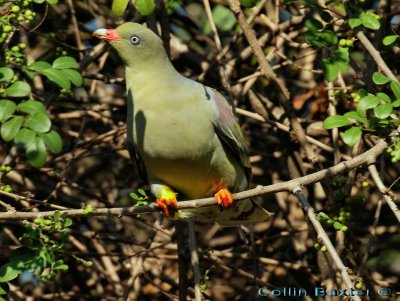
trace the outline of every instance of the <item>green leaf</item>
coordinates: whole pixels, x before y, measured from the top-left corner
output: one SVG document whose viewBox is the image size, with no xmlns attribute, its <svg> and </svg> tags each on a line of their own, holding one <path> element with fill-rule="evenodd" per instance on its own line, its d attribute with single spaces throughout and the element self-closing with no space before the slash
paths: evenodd
<svg viewBox="0 0 400 301">
<path fill-rule="evenodd" d="M 64 264 L 57 264 L 54 266 L 54 270 L 68 270 L 69 266 L 68 268 L 68 265 Z"/>
<path fill-rule="evenodd" d="M 16 105 L 13 101 L 7 100 L 0 100 L 0 121 L 3 122 L 13 115 L 15 111 L 16 107 Z"/>
<path fill-rule="evenodd" d="M 4 289 L 2 289 L 4 288 L 0 286 L 0 295 L 6 295 L 7 293 L 8 292 Z M 5 299 L 2 300 L 7 301 Z M 0 300 L 1 301 L 1 297 Z"/>
<path fill-rule="evenodd" d="M 344 73 L 348 73 L 349 67 L 349 53 L 348 48 L 345 48 L 339 47 L 337 50 L 333 51 L 333 58 L 332 60 L 335 65 L 336 63 L 340 71 Z"/>
<path fill-rule="evenodd" d="M 25 122 L 25 126 L 26 126 L 37 132 L 41 133 L 45 133 L 49 131 L 51 126 L 51 122 L 46 113 L 40 112 L 36 112 L 28 117 Z"/>
<path fill-rule="evenodd" d="M 35 167 L 39 167 L 43 166 L 46 162 L 46 149 L 45 144 L 41 138 L 37 136 L 34 143 L 32 144 L 26 149 L 27 155 L 28 160 L 31 165 Z"/>
<path fill-rule="evenodd" d="M 357 27 L 362 24 L 362 22 L 360 18 L 358 17 L 352 17 L 354 18 L 350 18 L 348 22 L 351 28 L 353 28 Z"/>
<path fill-rule="evenodd" d="M 399 107 L 400 105 L 400 99 L 396 99 L 393 103 L 392 101 L 392 106 L 395 107 Z"/>
<path fill-rule="evenodd" d="M 376 107 L 379 103 L 379 98 L 374 95 L 368 95 L 363 98 L 360 101 L 357 107 L 357 112 L 360 116 L 365 117 L 366 115 L 366 111 L 369 109 Z"/>
<path fill-rule="evenodd" d="M 334 229 L 339 230 L 341 229 L 342 225 L 340 222 L 336 221 L 335 221 L 333 225 Z"/>
<path fill-rule="evenodd" d="M 337 43 L 337 36 L 335 32 L 330 30 L 326 30 L 322 31 L 320 36 L 321 40 L 323 40 L 328 46 L 332 45 L 336 45 Z"/>
<path fill-rule="evenodd" d="M 345 113 L 343 116 L 351 121 L 351 120 L 355 120 L 356 121 L 364 124 L 368 124 L 368 120 L 365 118 L 361 116 L 356 112 L 355 111 L 352 111 Z"/>
<path fill-rule="evenodd" d="M 42 73 L 44 75 L 51 81 L 60 87 L 67 90 L 70 90 L 70 82 L 65 76 L 61 70 L 55 69 L 45 69 L 47 70 L 43 70 Z"/>
<path fill-rule="evenodd" d="M 150 14 L 154 11 L 155 7 L 155 4 L 154 0 L 136 0 L 135 2 L 135 6 L 138 11 L 141 15 L 146 16 Z"/>
<path fill-rule="evenodd" d="M 247 8 L 251 8 L 255 6 L 259 1 L 260 0 L 240 0 L 241 5 Z"/>
<path fill-rule="evenodd" d="M 36 133 L 36 132 L 31 130 L 31 129 L 26 128 L 22 128 L 22 130 L 21 128 L 16 136 L 15 135 L 14 142 L 16 143 L 17 147 L 23 148 L 27 148 L 28 147 L 35 141 Z"/>
<path fill-rule="evenodd" d="M 378 85 L 382 85 L 388 83 L 390 80 L 390 78 L 379 72 L 374 72 L 372 78 L 373 82 Z"/>
<path fill-rule="evenodd" d="M 118 17 L 123 15 L 126 9 L 129 2 L 129 0 L 113 0 L 112 5 L 112 11 L 114 14 L 114 15 L 118 16 Z"/>
<path fill-rule="evenodd" d="M 390 36 L 386 36 L 383 40 L 383 44 L 387 46 L 392 44 L 393 43 L 397 40 L 399 36 L 397 35 L 388 35 Z"/>
<path fill-rule="evenodd" d="M 73 57 L 67 56 L 63 56 L 61 57 L 57 57 L 59 58 L 55 59 L 52 65 L 53 68 L 56 69 L 75 69 L 79 68 L 79 64 L 77 62 Z"/>
<path fill-rule="evenodd" d="M 322 23 L 318 20 L 314 18 L 308 18 L 305 22 L 305 26 L 311 30 L 317 31 L 323 29 L 324 27 Z"/>
<path fill-rule="evenodd" d="M 228 31 L 230 30 L 235 26 L 236 22 L 236 18 L 234 14 L 231 10 L 226 7 L 222 5 L 216 5 L 212 11 L 212 14 L 217 28 L 222 31 Z M 206 34 L 207 33 L 211 32 L 211 28 L 209 32 L 205 30 Z"/>
<path fill-rule="evenodd" d="M 65 75 L 67 79 L 73 83 L 74 85 L 78 87 L 82 85 L 83 83 L 83 79 L 81 74 L 77 71 L 73 69 L 64 69 L 60 71 Z"/>
<path fill-rule="evenodd" d="M 20 111 L 31 115 L 38 112 L 41 112 L 46 114 L 46 108 L 42 102 L 34 100 L 28 100 L 18 104 L 17 108 L 20 110 L 18 111 Z"/>
<path fill-rule="evenodd" d="M 25 119 L 21 116 L 15 116 L 3 123 L 0 130 L 0 134 L 3 139 L 3 140 L 7 142 L 12 140 L 17 134 L 19 131 L 24 120 Z"/>
<path fill-rule="evenodd" d="M 5 94 L 8 96 L 15 97 L 19 97 L 28 96 L 31 91 L 31 89 L 30 85 L 25 82 L 21 81 L 16 81 L 8 87 L 5 91 Z"/>
<path fill-rule="evenodd" d="M 16 264 L 14 263 L 9 262 L 0 267 L 0 283 L 3 282 L 7 282 L 17 278 L 22 271 L 16 267 Z"/>
<path fill-rule="evenodd" d="M 320 47 L 329 47 L 337 44 L 337 38 L 336 33 L 332 32 L 334 31 L 329 30 L 317 31 L 311 30 L 305 34 L 305 41 L 309 44 L 313 46 Z"/>
<path fill-rule="evenodd" d="M 47 146 L 50 151 L 54 153 L 58 153 L 61 151 L 63 143 L 61 138 L 59 134 L 56 131 L 52 130 L 46 133 L 39 133 L 39 135 L 43 140 Z"/>
<path fill-rule="evenodd" d="M 396 81 L 391 80 L 390 87 L 394 94 L 396 98 L 396 99 L 400 98 L 400 83 Z"/>
<path fill-rule="evenodd" d="M 363 26 L 370 29 L 374 30 L 378 30 L 380 27 L 379 17 L 376 15 L 370 12 L 364 12 L 360 15 L 360 19 L 361 21 Z"/>
<path fill-rule="evenodd" d="M 362 98 L 368 95 L 369 95 L 367 90 L 363 89 L 359 89 L 358 94 L 359 92 L 360 97 Z"/>
<path fill-rule="evenodd" d="M 12 79 L 14 75 L 14 71 L 10 68 L 6 67 L 0 67 L 0 81 L 10 81 Z"/>
<path fill-rule="evenodd" d="M 392 104 L 388 103 L 384 103 L 386 104 L 381 104 L 374 108 L 374 112 L 375 116 L 379 118 L 380 119 L 384 119 L 388 117 L 392 112 L 393 111 L 393 107 Z"/>
<path fill-rule="evenodd" d="M 74 223 L 73 222 L 71 218 L 65 218 L 65 219 L 62 224 L 63 228 L 65 228 L 70 226 Z"/>
<path fill-rule="evenodd" d="M 58 0 L 48 0 L 46 1 L 50 4 L 54 4 L 53 5 L 58 3 Z"/>
<path fill-rule="evenodd" d="M 51 69 L 52 67 L 50 63 L 43 61 L 38 61 L 34 63 L 29 67 L 33 70 L 40 73 L 45 70 L 47 69 Z"/>
<path fill-rule="evenodd" d="M 382 100 L 388 103 L 392 102 L 391 101 L 390 97 L 385 93 L 381 92 L 378 92 L 376 95 Z"/>
<path fill-rule="evenodd" d="M 325 129 L 331 129 L 345 126 L 350 125 L 353 123 L 350 121 L 345 117 L 341 115 L 333 115 L 335 116 L 330 116 L 324 120 L 323 125 Z"/>
<path fill-rule="evenodd" d="M 350 146 L 352 146 L 354 145 L 360 140 L 362 132 L 362 128 L 360 127 L 354 127 L 354 126 L 350 128 L 343 133 L 343 139 L 346 144 Z"/>
<path fill-rule="evenodd" d="M 324 73 L 324 76 L 327 81 L 330 82 L 334 81 L 336 79 L 339 72 L 339 65 L 327 59 L 323 59 L 322 61 L 322 65 Z"/>
</svg>

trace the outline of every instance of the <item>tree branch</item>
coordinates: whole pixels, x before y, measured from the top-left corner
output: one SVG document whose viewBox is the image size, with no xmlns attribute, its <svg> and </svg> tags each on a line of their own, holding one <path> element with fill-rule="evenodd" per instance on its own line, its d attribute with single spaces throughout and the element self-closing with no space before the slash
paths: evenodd
<svg viewBox="0 0 400 301">
<path fill-rule="evenodd" d="M 237 193 L 233 195 L 234 199 L 238 201 L 262 195 L 286 191 L 292 192 L 295 187 L 312 184 L 320 181 L 328 177 L 334 176 L 363 165 L 367 165 L 375 163 L 377 157 L 386 149 L 388 145 L 384 139 L 380 139 L 375 146 L 362 154 L 348 161 L 342 162 L 334 166 L 311 174 L 300 178 L 284 182 L 266 186 L 261 186 L 242 192 Z M 112 215 L 117 216 L 141 214 L 150 212 L 159 211 L 159 207 L 155 203 L 145 206 L 139 206 L 115 208 L 102 208 L 94 209 L 91 213 L 85 215 L 96 216 L 108 216 Z M 40 217 L 48 217 L 53 215 L 55 211 L 31 212 L 11 212 L 0 212 L 0 220 L 15 220 L 34 219 Z M 211 197 L 208 198 L 184 201 L 178 202 L 178 210 L 185 209 L 193 209 L 217 204 L 215 198 Z M 59 211 L 65 213 L 71 216 L 85 216 L 84 209 L 69 209 L 67 210 L 61 210 Z M 0 195 L 15 198 L 15 194 L 0 191 Z M 30 199 L 21 197 L 19 200 L 28 200 Z"/>
</svg>

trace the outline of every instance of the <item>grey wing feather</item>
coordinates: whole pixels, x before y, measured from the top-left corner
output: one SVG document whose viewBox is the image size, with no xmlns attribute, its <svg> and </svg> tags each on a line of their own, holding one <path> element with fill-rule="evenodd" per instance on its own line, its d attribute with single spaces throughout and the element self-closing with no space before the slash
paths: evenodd
<svg viewBox="0 0 400 301">
<path fill-rule="evenodd" d="M 246 171 L 247 178 L 250 179 L 251 177 L 251 166 L 247 148 L 245 142 L 243 134 L 237 119 L 233 112 L 232 106 L 228 102 L 223 96 L 216 91 L 213 90 L 213 94 L 219 113 L 218 119 L 214 121 L 214 127 L 217 134 L 222 144 L 239 160 Z"/>
</svg>

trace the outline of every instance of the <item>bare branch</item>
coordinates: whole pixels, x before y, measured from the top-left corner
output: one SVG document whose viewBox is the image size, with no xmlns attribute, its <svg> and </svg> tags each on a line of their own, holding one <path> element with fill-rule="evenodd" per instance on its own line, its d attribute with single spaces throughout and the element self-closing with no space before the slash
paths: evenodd
<svg viewBox="0 0 400 301">
<path fill-rule="evenodd" d="M 262 195 L 284 191 L 292 191 L 295 187 L 312 184 L 320 181 L 326 178 L 334 176 L 345 172 L 360 166 L 368 164 L 373 164 L 378 156 L 383 152 L 387 145 L 384 139 L 381 139 L 375 146 L 364 153 L 348 161 L 341 162 L 337 165 L 311 174 L 300 178 L 281 183 L 265 186 L 259 186 L 253 189 L 238 193 L 233 195 L 234 199 L 238 201 Z M 141 214 L 160 210 L 155 203 L 145 206 L 115 208 L 101 208 L 95 209 L 90 214 L 91 216 L 95 215 L 100 216 L 108 216 L 113 215 L 117 216 Z M 13 220 L 34 219 L 38 217 L 48 217 L 53 215 L 55 211 L 46 211 L 42 212 L 4 212 L 0 213 L 0 220 Z M 211 197 L 207 198 L 178 202 L 178 209 L 193 209 L 217 204 L 215 198 Z M 84 209 L 59 210 L 71 216 L 84 216 Z M 13 197 L 15 194 L 10 194 L 0 190 L 0 195 Z"/>
</svg>

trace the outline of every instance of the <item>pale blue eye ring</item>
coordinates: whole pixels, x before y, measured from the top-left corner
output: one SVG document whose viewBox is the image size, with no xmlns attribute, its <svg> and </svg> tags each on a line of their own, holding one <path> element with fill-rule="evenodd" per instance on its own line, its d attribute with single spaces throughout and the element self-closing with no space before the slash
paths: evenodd
<svg viewBox="0 0 400 301">
<path fill-rule="evenodd" d="M 130 43 L 135 46 L 139 44 L 140 42 L 140 38 L 138 36 L 134 35 L 133 34 L 130 38 Z"/>
</svg>

